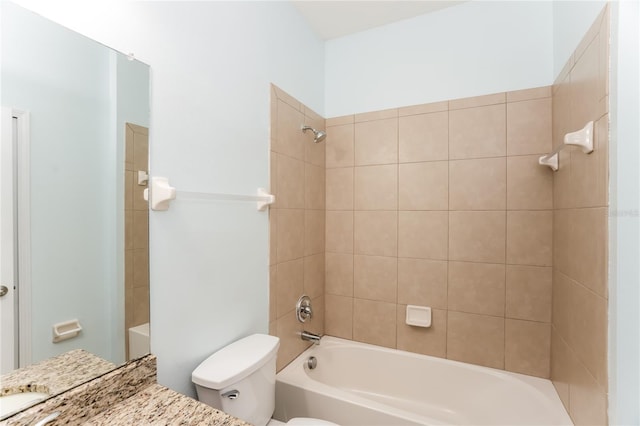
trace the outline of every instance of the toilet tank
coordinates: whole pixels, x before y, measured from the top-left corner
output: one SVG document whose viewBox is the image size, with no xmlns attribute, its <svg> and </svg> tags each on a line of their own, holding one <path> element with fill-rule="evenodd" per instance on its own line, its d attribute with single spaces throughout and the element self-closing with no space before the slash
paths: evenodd
<svg viewBox="0 0 640 426">
<path fill-rule="evenodd" d="M 277 337 L 260 334 L 255 334 L 237 341 L 214 353 L 199 365 L 192 373 L 192 380 L 196 387 L 198 397 L 200 401 L 257 426 L 262 426 L 267 424 L 273 413 L 275 406 L 275 391 L 276 357 L 279 341 Z"/>
</svg>

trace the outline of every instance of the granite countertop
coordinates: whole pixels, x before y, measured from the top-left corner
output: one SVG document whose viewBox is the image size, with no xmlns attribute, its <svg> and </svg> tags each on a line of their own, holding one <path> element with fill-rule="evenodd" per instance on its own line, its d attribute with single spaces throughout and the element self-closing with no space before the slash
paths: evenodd
<svg viewBox="0 0 640 426">
<path fill-rule="evenodd" d="M 16 370 L 0 377 L 0 395 L 9 395 L 24 392 L 44 392 L 50 395 L 56 395 L 116 368 L 116 365 L 81 349 L 77 349 L 49 359 Z"/>
<path fill-rule="evenodd" d="M 200 402 L 157 384 L 152 384 L 129 398 L 82 423 L 85 426 L 97 426 L 140 425 L 205 425 L 228 426 L 250 426 L 249 424 Z"/>
</svg>

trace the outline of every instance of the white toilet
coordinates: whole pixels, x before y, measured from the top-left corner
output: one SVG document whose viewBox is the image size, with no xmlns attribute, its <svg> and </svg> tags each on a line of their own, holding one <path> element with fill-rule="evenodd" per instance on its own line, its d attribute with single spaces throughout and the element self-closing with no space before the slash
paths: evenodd
<svg viewBox="0 0 640 426">
<path fill-rule="evenodd" d="M 196 387 L 198 399 L 204 403 L 257 426 L 280 425 L 284 423 L 271 419 L 275 406 L 276 355 L 279 345 L 279 338 L 258 333 L 237 341 L 223 348 L 206 359 L 192 372 L 192 380 Z M 285 425 L 310 426 L 339 426 L 334 423 L 313 418 L 293 418 Z"/>
</svg>

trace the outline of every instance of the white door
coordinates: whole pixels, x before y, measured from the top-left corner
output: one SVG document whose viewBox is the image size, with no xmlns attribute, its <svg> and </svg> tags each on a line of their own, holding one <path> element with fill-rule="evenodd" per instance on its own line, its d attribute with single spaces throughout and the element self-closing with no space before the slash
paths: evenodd
<svg viewBox="0 0 640 426">
<path fill-rule="evenodd" d="M 0 149 L 0 344 L 0 372 L 5 373 L 23 365 L 26 357 L 30 357 L 30 320 L 26 320 L 24 329 L 18 327 L 18 318 L 30 318 L 30 310 L 27 302 L 30 288 L 29 259 L 29 174 L 29 113 L 2 106 Z M 18 290 L 23 299 L 19 301 Z M 27 349 L 23 354 L 23 346 Z"/>
<path fill-rule="evenodd" d="M 16 312 L 15 269 L 15 233 L 14 229 L 15 191 L 15 176 L 14 156 L 17 133 L 17 120 L 13 116 L 11 109 L 2 107 L 2 133 L 0 155 L 0 293 L 0 337 L 1 341 L 0 358 L 0 372 L 3 374 L 16 368 L 16 336 L 15 329 L 16 321 L 15 316 Z"/>
</svg>

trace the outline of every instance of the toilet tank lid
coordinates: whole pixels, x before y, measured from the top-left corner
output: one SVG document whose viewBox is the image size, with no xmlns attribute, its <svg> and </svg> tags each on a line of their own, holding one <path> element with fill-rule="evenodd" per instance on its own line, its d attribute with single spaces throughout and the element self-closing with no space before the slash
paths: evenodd
<svg viewBox="0 0 640 426">
<path fill-rule="evenodd" d="M 243 379 L 259 369 L 275 356 L 279 345 L 278 337 L 261 334 L 254 334 L 234 342 L 214 353 L 201 363 L 192 373 L 192 379 L 193 383 L 207 388 L 219 390 Z"/>
</svg>

